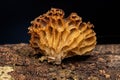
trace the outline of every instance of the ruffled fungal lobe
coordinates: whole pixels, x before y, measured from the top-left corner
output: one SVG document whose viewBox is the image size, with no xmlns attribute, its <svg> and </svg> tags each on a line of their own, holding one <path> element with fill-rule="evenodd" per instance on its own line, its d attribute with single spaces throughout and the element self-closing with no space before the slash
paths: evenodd
<svg viewBox="0 0 120 80">
<path fill-rule="evenodd" d="M 62 59 L 76 55 L 82 55 L 88 52 L 89 52 L 95 48 L 96 42 L 96 34 L 92 28 L 95 27 L 90 22 L 84 23 L 86 22 L 82 22 L 82 18 L 77 15 L 77 13 L 72 13 L 66 18 L 64 18 L 64 11 L 60 9 L 55 8 L 51 8 L 48 12 L 42 15 L 41 15 L 31 22 L 31 25 L 28 29 L 31 36 L 30 43 L 33 48 L 38 52 L 43 55 L 42 59 L 45 59 L 49 61 L 47 62 L 52 62 L 58 64 L 60 64 Z"/>
</svg>

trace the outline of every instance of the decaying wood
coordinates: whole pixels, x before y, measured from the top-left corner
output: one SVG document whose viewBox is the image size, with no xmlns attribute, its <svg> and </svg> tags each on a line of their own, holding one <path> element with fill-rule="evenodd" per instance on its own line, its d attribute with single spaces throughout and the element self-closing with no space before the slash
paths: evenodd
<svg viewBox="0 0 120 80">
<path fill-rule="evenodd" d="M 40 62 L 38 61 L 38 57 L 40 57 L 40 55 L 32 55 L 30 54 L 35 52 L 34 51 L 28 44 L 20 43 L 22 44 L 12 44 L 0 45 L 0 67 L 8 66 L 13 67 L 14 71 L 8 73 L 16 80 L 120 80 L 120 44 L 113 44 L 101 45 L 97 45 L 95 49 L 90 53 L 88 55 L 80 56 L 76 56 L 69 58 L 64 59 L 60 65 L 56 65 L 48 63 L 46 62 L 48 61 Z"/>
</svg>

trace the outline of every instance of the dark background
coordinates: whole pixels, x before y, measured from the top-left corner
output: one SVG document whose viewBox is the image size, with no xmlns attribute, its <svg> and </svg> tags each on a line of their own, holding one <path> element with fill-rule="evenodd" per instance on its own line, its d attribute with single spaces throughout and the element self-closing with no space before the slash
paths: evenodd
<svg viewBox="0 0 120 80">
<path fill-rule="evenodd" d="M 77 12 L 79 16 L 81 16 L 85 22 L 89 21 L 94 24 L 95 28 L 94 29 L 97 34 L 98 45 L 99 44 L 107 44 L 120 43 L 120 38 L 119 19 L 118 17 L 119 13 L 118 13 L 120 9 L 119 8 L 117 4 L 116 0 L 6 0 L 2 1 L 2 0 L 0 2 L 0 44 L 8 44 L 25 43 L 29 43 L 30 36 L 29 36 L 27 32 L 29 31 L 27 29 L 30 25 L 30 21 L 49 10 L 51 7 L 60 8 L 64 10 L 66 15 L 66 17 L 72 12 Z"/>
</svg>

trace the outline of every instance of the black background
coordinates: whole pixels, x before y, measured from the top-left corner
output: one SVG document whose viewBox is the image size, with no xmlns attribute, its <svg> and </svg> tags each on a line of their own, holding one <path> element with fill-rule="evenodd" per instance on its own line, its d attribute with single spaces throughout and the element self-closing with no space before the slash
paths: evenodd
<svg viewBox="0 0 120 80">
<path fill-rule="evenodd" d="M 84 19 L 82 20 L 86 22 L 90 21 L 95 27 L 94 29 L 97 34 L 98 45 L 99 44 L 107 44 L 120 43 L 120 38 L 119 19 L 118 17 L 119 13 L 119 9 L 120 10 L 117 4 L 116 0 L 6 0 L 2 1 L 2 0 L 0 2 L 0 44 L 7 44 L 24 43 L 29 43 L 30 36 L 29 36 L 27 32 L 29 31 L 27 29 L 30 25 L 30 21 L 34 20 L 33 19 L 46 12 L 52 7 L 56 8 L 60 8 L 64 10 L 66 15 L 66 17 L 72 12 L 76 12 L 80 16 Z"/>
</svg>

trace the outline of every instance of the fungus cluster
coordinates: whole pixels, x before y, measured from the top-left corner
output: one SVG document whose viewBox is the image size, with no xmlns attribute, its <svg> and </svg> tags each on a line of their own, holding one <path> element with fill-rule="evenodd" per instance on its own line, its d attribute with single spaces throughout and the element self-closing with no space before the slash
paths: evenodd
<svg viewBox="0 0 120 80">
<path fill-rule="evenodd" d="M 95 26 L 89 22 L 82 22 L 82 18 L 75 13 L 71 13 L 67 18 L 64 18 L 64 11 L 61 9 L 55 8 L 51 8 L 51 10 L 50 10 L 44 14 L 39 16 L 40 17 L 35 18 L 31 23 L 30 27 L 28 28 L 29 30 L 29 34 L 31 35 L 30 44 L 36 51 L 38 53 L 44 55 L 39 59 L 42 60 L 46 60 L 49 62 L 55 63 L 56 64 L 60 64 L 63 59 L 69 57 L 76 55 L 82 55 L 87 53 L 91 51 L 95 48 L 96 42 L 96 34 L 92 28 Z"/>
</svg>

